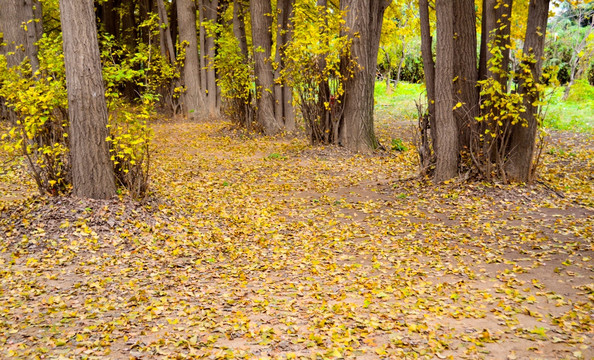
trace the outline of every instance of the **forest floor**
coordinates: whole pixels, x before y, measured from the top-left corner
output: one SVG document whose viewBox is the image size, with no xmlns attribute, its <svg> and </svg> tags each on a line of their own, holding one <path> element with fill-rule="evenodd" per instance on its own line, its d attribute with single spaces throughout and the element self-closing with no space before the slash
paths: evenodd
<svg viewBox="0 0 594 360">
<path fill-rule="evenodd" d="M 21 167 L 5 162 L 0 174 L 0 358 L 99 358 L 122 359 L 198 358 L 221 359 L 245 358 L 314 359 L 592 359 L 594 326 L 594 140 L 593 135 L 554 131 L 544 152 L 539 181 L 532 185 L 518 186 L 458 181 L 437 185 L 417 176 L 417 156 L 409 142 L 412 132 L 409 123 L 380 123 L 377 130 L 387 147 L 393 138 L 403 139 L 409 150 L 400 152 L 387 150 L 370 155 L 354 155 L 333 147 L 311 147 L 301 138 L 269 138 L 248 134 L 222 122 L 202 123 L 155 123 L 156 142 L 153 156 L 152 195 L 138 203 L 126 197 L 107 201 L 38 197 Z"/>
</svg>

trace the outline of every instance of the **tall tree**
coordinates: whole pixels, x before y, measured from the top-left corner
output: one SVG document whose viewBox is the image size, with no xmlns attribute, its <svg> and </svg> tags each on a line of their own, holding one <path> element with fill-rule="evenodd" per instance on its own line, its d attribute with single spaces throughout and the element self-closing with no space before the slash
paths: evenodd
<svg viewBox="0 0 594 360">
<path fill-rule="evenodd" d="M 63 36 L 63 43 L 69 110 L 73 191 L 76 196 L 103 199 L 113 197 L 116 191 L 113 168 L 110 160 L 108 144 L 106 140 L 108 133 L 107 127 L 108 117 L 95 21 L 94 5 L 92 0 L 60 0 L 61 20 Z"/>
<path fill-rule="evenodd" d="M 276 40 L 275 61 L 276 65 L 275 74 L 275 114 L 283 123 L 285 128 L 290 131 L 295 130 L 295 115 L 293 105 L 292 89 L 281 76 L 281 72 L 284 67 L 285 48 L 290 40 L 292 34 L 291 27 L 291 20 L 293 5 L 293 0 L 277 0 L 277 17 Z"/>
<path fill-rule="evenodd" d="M 214 64 L 215 52 L 215 40 L 216 34 L 211 29 L 207 29 L 206 23 L 213 25 L 217 23 L 218 16 L 219 0 L 200 0 L 201 7 L 199 8 L 200 18 L 200 54 L 201 58 L 200 61 L 202 69 L 201 75 L 205 101 L 210 117 L 216 117 L 219 113 L 219 108 L 217 98 L 217 91 L 216 76 Z"/>
<path fill-rule="evenodd" d="M 42 28 L 42 24 L 40 15 L 41 5 L 38 0 L 4 0 L 0 5 L 0 32 L 3 36 L 6 47 L 0 47 L 0 53 L 7 56 L 7 63 L 8 67 L 18 66 L 26 57 L 28 59 L 33 71 L 37 70 L 39 66 L 37 42 L 41 38 Z"/>
<path fill-rule="evenodd" d="M 420 29 L 421 31 L 421 51 L 423 60 L 425 84 L 427 95 L 427 114 L 421 117 L 419 126 L 421 133 L 421 143 L 419 147 L 422 167 L 428 169 L 432 160 L 430 142 L 433 144 L 433 152 L 437 152 L 437 146 L 436 133 L 434 124 L 435 118 L 435 63 L 433 55 L 433 42 L 428 0 L 419 0 Z"/>
<path fill-rule="evenodd" d="M 9 68 L 20 65 L 24 59 L 28 59 L 33 73 L 37 70 L 39 66 L 37 42 L 41 37 L 42 32 L 41 11 L 41 4 L 36 0 L 5 0 L 0 5 L 0 45 L 3 41 L 7 46 L 0 46 L 0 54 L 6 55 L 7 65 Z M 12 123 L 16 122 L 16 116 L 14 112 L 4 105 L 4 100 L 0 97 L 0 119 L 6 118 Z"/>
<path fill-rule="evenodd" d="M 458 167 L 458 129 L 453 113 L 454 48 L 454 2 L 447 0 L 436 0 L 436 28 L 437 36 L 435 86 L 435 127 L 437 144 L 435 177 L 436 181 L 443 181 L 456 176 Z"/>
<path fill-rule="evenodd" d="M 270 0 L 251 0 L 250 6 L 252 25 L 252 41 L 254 50 L 253 55 L 255 64 L 254 68 L 257 98 L 256 118 L 266 135 L 274 135 L 281 131 L 283 127 L 281 121 L 275 116 L 274 77 L 274 73 L 270 59 L 271 55 L 272 41 L 271 35 L 272 19 L 272 9 Z"/>
<path fill-rule="evenodd" d="M 391 0 L 342 0 L 339 7 L 346 12 L 346 24 L 347 31 L 352 40 L 351 56 L 358 65 L 358 69 L 344 84 L 345 95 L 343 99 L 343 120 L 340 131 L 340 144 L 354 151 L 368 152 L 378 147 L 379 143 L 375 135 L 373 119 L 374 101 L 374 88 L 380 37 L 384 12 Z"/>
<path fill-rule="evenodd" d="M 475 118 L 479 113 L 477 79 L 478 81 L 476 50 L 477 52 L 476 19 L 475 4 L 474 0 L 458 0 L 454 2 L 454 31 L 453 36 L 456 53 L 454 60 L 454 101 L 457 105 L 454 114 L 456 120 L 458 131 L 458 142 L 459 150 L 467 152 L 470 148 L 471 127 L 475 124 Z"/>
<path fill-rule="evenodd" d="M 183 96 L 183 100 L 185 112 L 190 119 L 197 119 L 204 116 L 204 101 L 202 89 L 200 82 L 199 64 L 196 22 L 196 8 L 193 0 L 176 0 L 180 43 L 185 44 L 185 59 L 183 71 L 183 80 L 186 90 Z"/>
<path fill-rule="evenodd" d="M 523 95 L 523 104 L 526 110 L 522 113 L 523 121 L 513 127 L 509 151 L 509 157 L 506 167 L 508 178 L 513 181 L 526 182 L 531 180 L 533 173 L 533 162 L 538 124 L 538 112 L 539 108 L 537 104 L 541 95 L 537 87 L 542 73 L 542 63 L 549 10 L 550 0 L 530 0 L 526 33 L 523 49 L 523 66 L 529 69 L 529 73 L 520 78 L 519 93 Z"/>
</svg>

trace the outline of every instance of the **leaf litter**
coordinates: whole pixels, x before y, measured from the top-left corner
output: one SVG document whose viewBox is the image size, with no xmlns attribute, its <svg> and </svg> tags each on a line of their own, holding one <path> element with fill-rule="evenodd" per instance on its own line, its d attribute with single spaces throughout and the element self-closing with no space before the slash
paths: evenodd
<svg viewBox="0 0 594 360">
<path fill-rule="evenodd" d="M 37 197 L 17 163 L 4 167 L 0 190 L 0 358 L 231 359 L 592 359 L 594 280 L 592 267 L 594 228 L 593 149 L 591 136 L 574 137 L 556 132 L 544 153 L 540 182 L 523 186 L 454 181 L 437 186 L 417 176 L 415 151 L 386 151 L 371 155 L 354 155 L 333 147 L 311 147 L 299 138 L 270 138 L 250 135 L 225 123 L 172 123 L 155 124 L 156 140 L 152 187 L 155 193 L 139 203 L 126 197 L 107 201 Z M 378 127 L 384 144 L 396 136 L 407 140 L 410 128 L 405 123 Z"/>
</svg>

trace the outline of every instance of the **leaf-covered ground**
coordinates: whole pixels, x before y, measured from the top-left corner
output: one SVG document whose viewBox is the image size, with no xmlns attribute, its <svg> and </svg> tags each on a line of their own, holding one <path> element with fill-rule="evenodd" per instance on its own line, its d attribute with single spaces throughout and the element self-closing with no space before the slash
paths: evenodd
<svg viewBox="0 0 594 360">
<path fill-rule="evenodd" d="M 0 179 L 0 358 L 102 358 L 123 359 L 198 358 L 221 359 L 247 358 L 368 359 L 592 359 L 593 314 L 594 149 L 592 136 L 556 132 L 544 153 L 540 182 L 523 187 L 457 181 L 438 186 L 416 177 L 415 150 L 355 156 L 335 148 L 310 148 L 302 139 L 267 139 L 236 131 L 227 123 L 157 123 L 152 196 L 140 204 L 127 199 L 107 201 L 36 197 L 21 168 L 4 161 Z M 404 124 L 379 127 L 385 145 L 393 138 L 409 139 L 410 129 Z"/>
</svg>

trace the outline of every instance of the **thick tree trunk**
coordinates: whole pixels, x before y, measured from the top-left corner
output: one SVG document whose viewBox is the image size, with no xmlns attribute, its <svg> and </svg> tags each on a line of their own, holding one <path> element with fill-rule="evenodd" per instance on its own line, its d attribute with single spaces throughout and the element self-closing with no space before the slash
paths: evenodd
<svg viewBox="0 0 594 360">
<path fill-rule="evenodd" d="M 274 78 L 274 73 L 270 60 L 272 43 L 270 30 L 272 25 L 271 10 L 270 0 L 251 0 L 250 5 L 252 24 L 252 34 L 254 53 L 257 100 L 257 106 L 256 115 L 258 123 L 262 126 L 264 133 L 268 135 L 274 135 L 282 130 L 282 123 L 275 117 Z"/>
<path fill-rule="evenodd" d="M 436 154 L 437 160 L 435 172 L 435 180 L 439 182 L 453 178 L 457 175 L 458 155 L 458 131 L 453 111 L 454 48 L 454 2 L 447 0 L 436 0 L 436 23 L 437 41 L 435 74 L 436 78 L 435 86 L 436 98 L 435 128 L 437 144 Z"/>
<path fill-rule="evenodd" d="M 105 199 L 114 196 L 116 191 L 113 169 L 110 159 L 108 144 L 106 140 L 108 133 L 107 127 L 108 117 L 97 36 L 93 0 L 60 0 L 60 6 L 66 76 L 68 95 L 70 130 L 70 147 L 72 168 L 73 190 L 75 196 Z"/>
<path fill-rule="evenodd" d="M 277 119 L 281 119 L 286 130 L 291 131 L 295 130 L 295 115 L 292 103 L 292 88 L 286 82 L 281 80 L 281 72 L 284 67 L 284 52 L 285 47 L 290 40 L 291 34 L 291 18 L 293 5 L 291 0 L 277 0 L 277 18 L 276 41 L 275 61 L 277 65 L 275 72 L 275 112 Z"/>
<path fill-rule="evenodd" d="M 540 82 L 542 64 L 550 0 L 530 0 L 526 35 L 523 50 L 524 56 L 528 56 L 532 59 L 523 61 L 531 69 L 528 81 L 521 79 L 519 91 L 523 96 L 523 103 L 526 110 L 523 114 L 523 124 L 516 124 L 513 129 L 510 144 L 510 151 L 506 169 L 508 179 L 512 181 L 530 182 L 533 172 L 533 162 L 538 124 L 537 113 L 539 109 L 538 105 L 533 105 L 538 101 L 541 94 L 536 90 L 535 85 Z"/>
<path fill-rule="evenodd" d="M 1 53 L 7 56 L 7 64 L 9 68 L 17 66 L 27 57 L 34 73 L 39 68 L 38 51 L 36 43 L 40 38 L 42 26 L 41 19 L 38 15 L 42 5 L 36 0 L 3 0 L 0 6 L 0 33 L 2 33 L 7 46 L 0 48 Z"/>
<path fill-rule="evenodd" d="M 475 124 L 474 118 L 479 114 L 479 94 L 477 86 L 478 75 L 477 72 L 477 61 L 476 16 L 474 0 L 458 0 L 454 2 L 454 35 L 454 47 L 456 50 L 456 55 L 454 58 L 454 77 L 456 80 L 454 83 L 454 102 L 463 104 L 454 111 L 458 132 L 458 145 L 460 151 L 468 151 L 470 148 L 471 127 Z"/>
<path fill-rule="evenodd" d="M 180 42 L 187 42 L 184 67 L 183 72 L 183 79 L 186 91 L 183 97 L 184 99 L 185 110 L 189 119 L 196 119 L 204 117 L 204 101 L 200 84 L 199 71 L 199 63 L 197 43 L 196 18 L 196 10 L 194 0 L 177 0 L 177 8 Z"/>
<path fill-rule="evenodd" d="M 366 152 L 377 148 L 379 144 L 374 131 L 373 115 L 374 107 L 374 88 L 380 37 L 384 11 L 389 4 L 387 0 L 345 0 L 340 2 L 340 9 L 346 11 L 346 26 L 348 34 L 352 39 L 351 56 L 358 65 L 359 69 L 345 81 L 345 95 L 343 99 L 343 121 L 340 133 L 340 143 L 351 150 Z"/>
<path fill-rule="evenodd" d="M 435 121 L 435 63 L 433 58 L 432 39 L 430 24 L 429 9 L 428 0 L 419 0 L 420 25 L 421 31 L 421 49 L 423 61 L 428 104 L 428 113 L 429 127 L 431 128 L 430 133 L 434 151 L 437 151 L 437 143 L 435 127 L 434 125 Z"/>
</svg>

